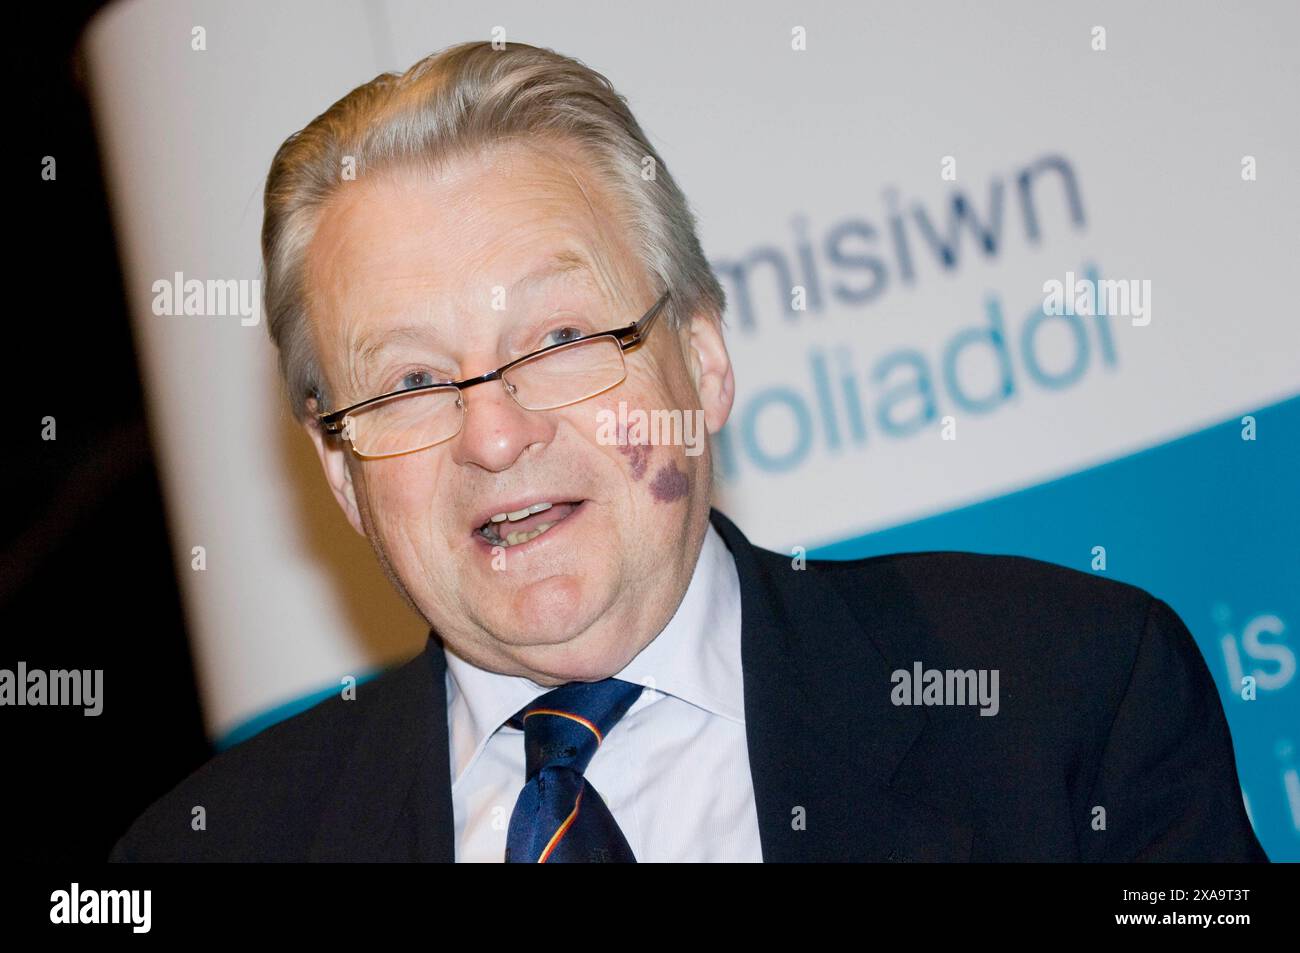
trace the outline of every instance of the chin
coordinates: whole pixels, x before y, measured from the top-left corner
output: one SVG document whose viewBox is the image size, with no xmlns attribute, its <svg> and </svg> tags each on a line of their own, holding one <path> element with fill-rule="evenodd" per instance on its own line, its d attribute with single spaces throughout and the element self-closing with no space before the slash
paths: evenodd
<svg viewBox="0 0 1300 953">
<path fill-rule="evenodd" d="M 518 656 L 531 670 L 545 673 L 559 683 L 571 681 L 592 681 L 611 676 L 622 669 L 627 663 L 628 647 L 620 636 L 626 634 L 614 629 L 599 626 L 594 630 L 587 630 L 580 639 L 560 641 L 554 644 L 525 649 Z"/>
<path fill-rule="evenodd" d="M 603 606 L 595 605 L 597 582 L 592 576 L 563 574 L 550 576 L 534 582 L 521 581 L 515 590 L 497 594 L 507 611 L 501 615 L 499 632 L 510 634 L 506 638 L 520 645 L 552 645 L 569 641 L 586 630 L 599 615 Z"/>
</svg>

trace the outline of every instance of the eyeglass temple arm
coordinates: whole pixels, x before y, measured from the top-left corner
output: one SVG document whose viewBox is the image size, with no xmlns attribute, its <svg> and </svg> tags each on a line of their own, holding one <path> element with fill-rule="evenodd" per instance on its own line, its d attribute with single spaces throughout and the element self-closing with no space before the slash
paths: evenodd
<svg viewBox="0 0 1300 953">
<path fill-rule="evenodd" d="M 638 344 L 647 336 L 653 325 L 654 321 L 658 318 L 670 296 L 670 291 L 666 290 L 647 314 L 627 328 L 621 336 L 628 339 L 621 342 L 625 350 Z"/>
<path fill-rule="evenodd" d="M 325 434 L 342 434 L 346 428 L 345 418 L 348 408 L 317 414 L 317 421 Z"/>
</svg>

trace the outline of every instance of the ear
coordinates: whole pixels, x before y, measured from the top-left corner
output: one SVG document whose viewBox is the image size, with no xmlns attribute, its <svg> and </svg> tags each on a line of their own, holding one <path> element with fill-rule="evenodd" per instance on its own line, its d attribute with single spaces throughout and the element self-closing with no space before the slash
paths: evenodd
<svg viewBox="0 0 1300 953">
<path fill-rule="evenodd" d="M 362 536 L 366 535 L 358 508 L 348 455 L 351 451 L 343 439 L 325 434 L 316 416 L 318 412 L 315 397 L 308 397 L 307 404 L 309 413 L 303 425 L 316 448 L 325 476 L 336 500 L 353 528 Z"/>
<path fill-rule="evenodd" d="M 688 330 L 687 357 L 709 433 L 716 433 L 724 425 L 730 414 L 735 394 L 733 370 L 721 331 L 720 322 L 706 313 L 693 316 Z"/>
</svg>

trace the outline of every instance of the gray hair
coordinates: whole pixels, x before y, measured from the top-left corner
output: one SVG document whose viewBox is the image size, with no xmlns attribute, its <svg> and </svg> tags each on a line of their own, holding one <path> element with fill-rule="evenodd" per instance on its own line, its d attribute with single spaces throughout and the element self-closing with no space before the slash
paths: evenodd
<svg viewBox="0 0 1300 953">
<path fill-rule="evenodd" d="M 384 73 L 353 90 L 281 145 L 272 161 L 265 188 L 262 236 L 263 282 L 268 331 L 279 352 L 279 369 L 295 419 L 308 418 L 307 397 L 314 396 L 320 409 L 332 408 L 306 318 L 308 305 L 304 263 L 320 211 L 340 187 L 347 158 L 368 173 L 412 163 L 434 166 L 506 141 L 534 142 L 557 137 L 577 145 L 617 204 L 630 246 L 647 272 L 673 292 L 663 317 L 677 330 L 698 313 L 721 323 L 726 304 L 725 293 L 701 249 L 691 207 L 621 96 L 605 76 L 552 50 L 514 42 L 497 49 L 487 40 L 457 44 L 422 59 L 404 73 Z"/>
</svg>

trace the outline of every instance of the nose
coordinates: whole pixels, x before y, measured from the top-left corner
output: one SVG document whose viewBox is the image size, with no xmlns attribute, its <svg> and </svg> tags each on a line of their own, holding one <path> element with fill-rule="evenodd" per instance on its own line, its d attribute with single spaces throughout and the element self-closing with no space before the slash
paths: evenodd
<svg viewBox="0 0 1300 953">
<path fill-rule="evenodd" d="M 492 472 L 499 472 L 512 466 L 529 447 L 546 445 L 553 436 L 556 421 L 554 415 L 525 409 L 514 400 L 503 381 L 495 380 L 464 389 L 461 396 L 466 408 L 462 430 L 453 440 L 452 458 L 459 465 L 474 465 Z"/>
</svg>

